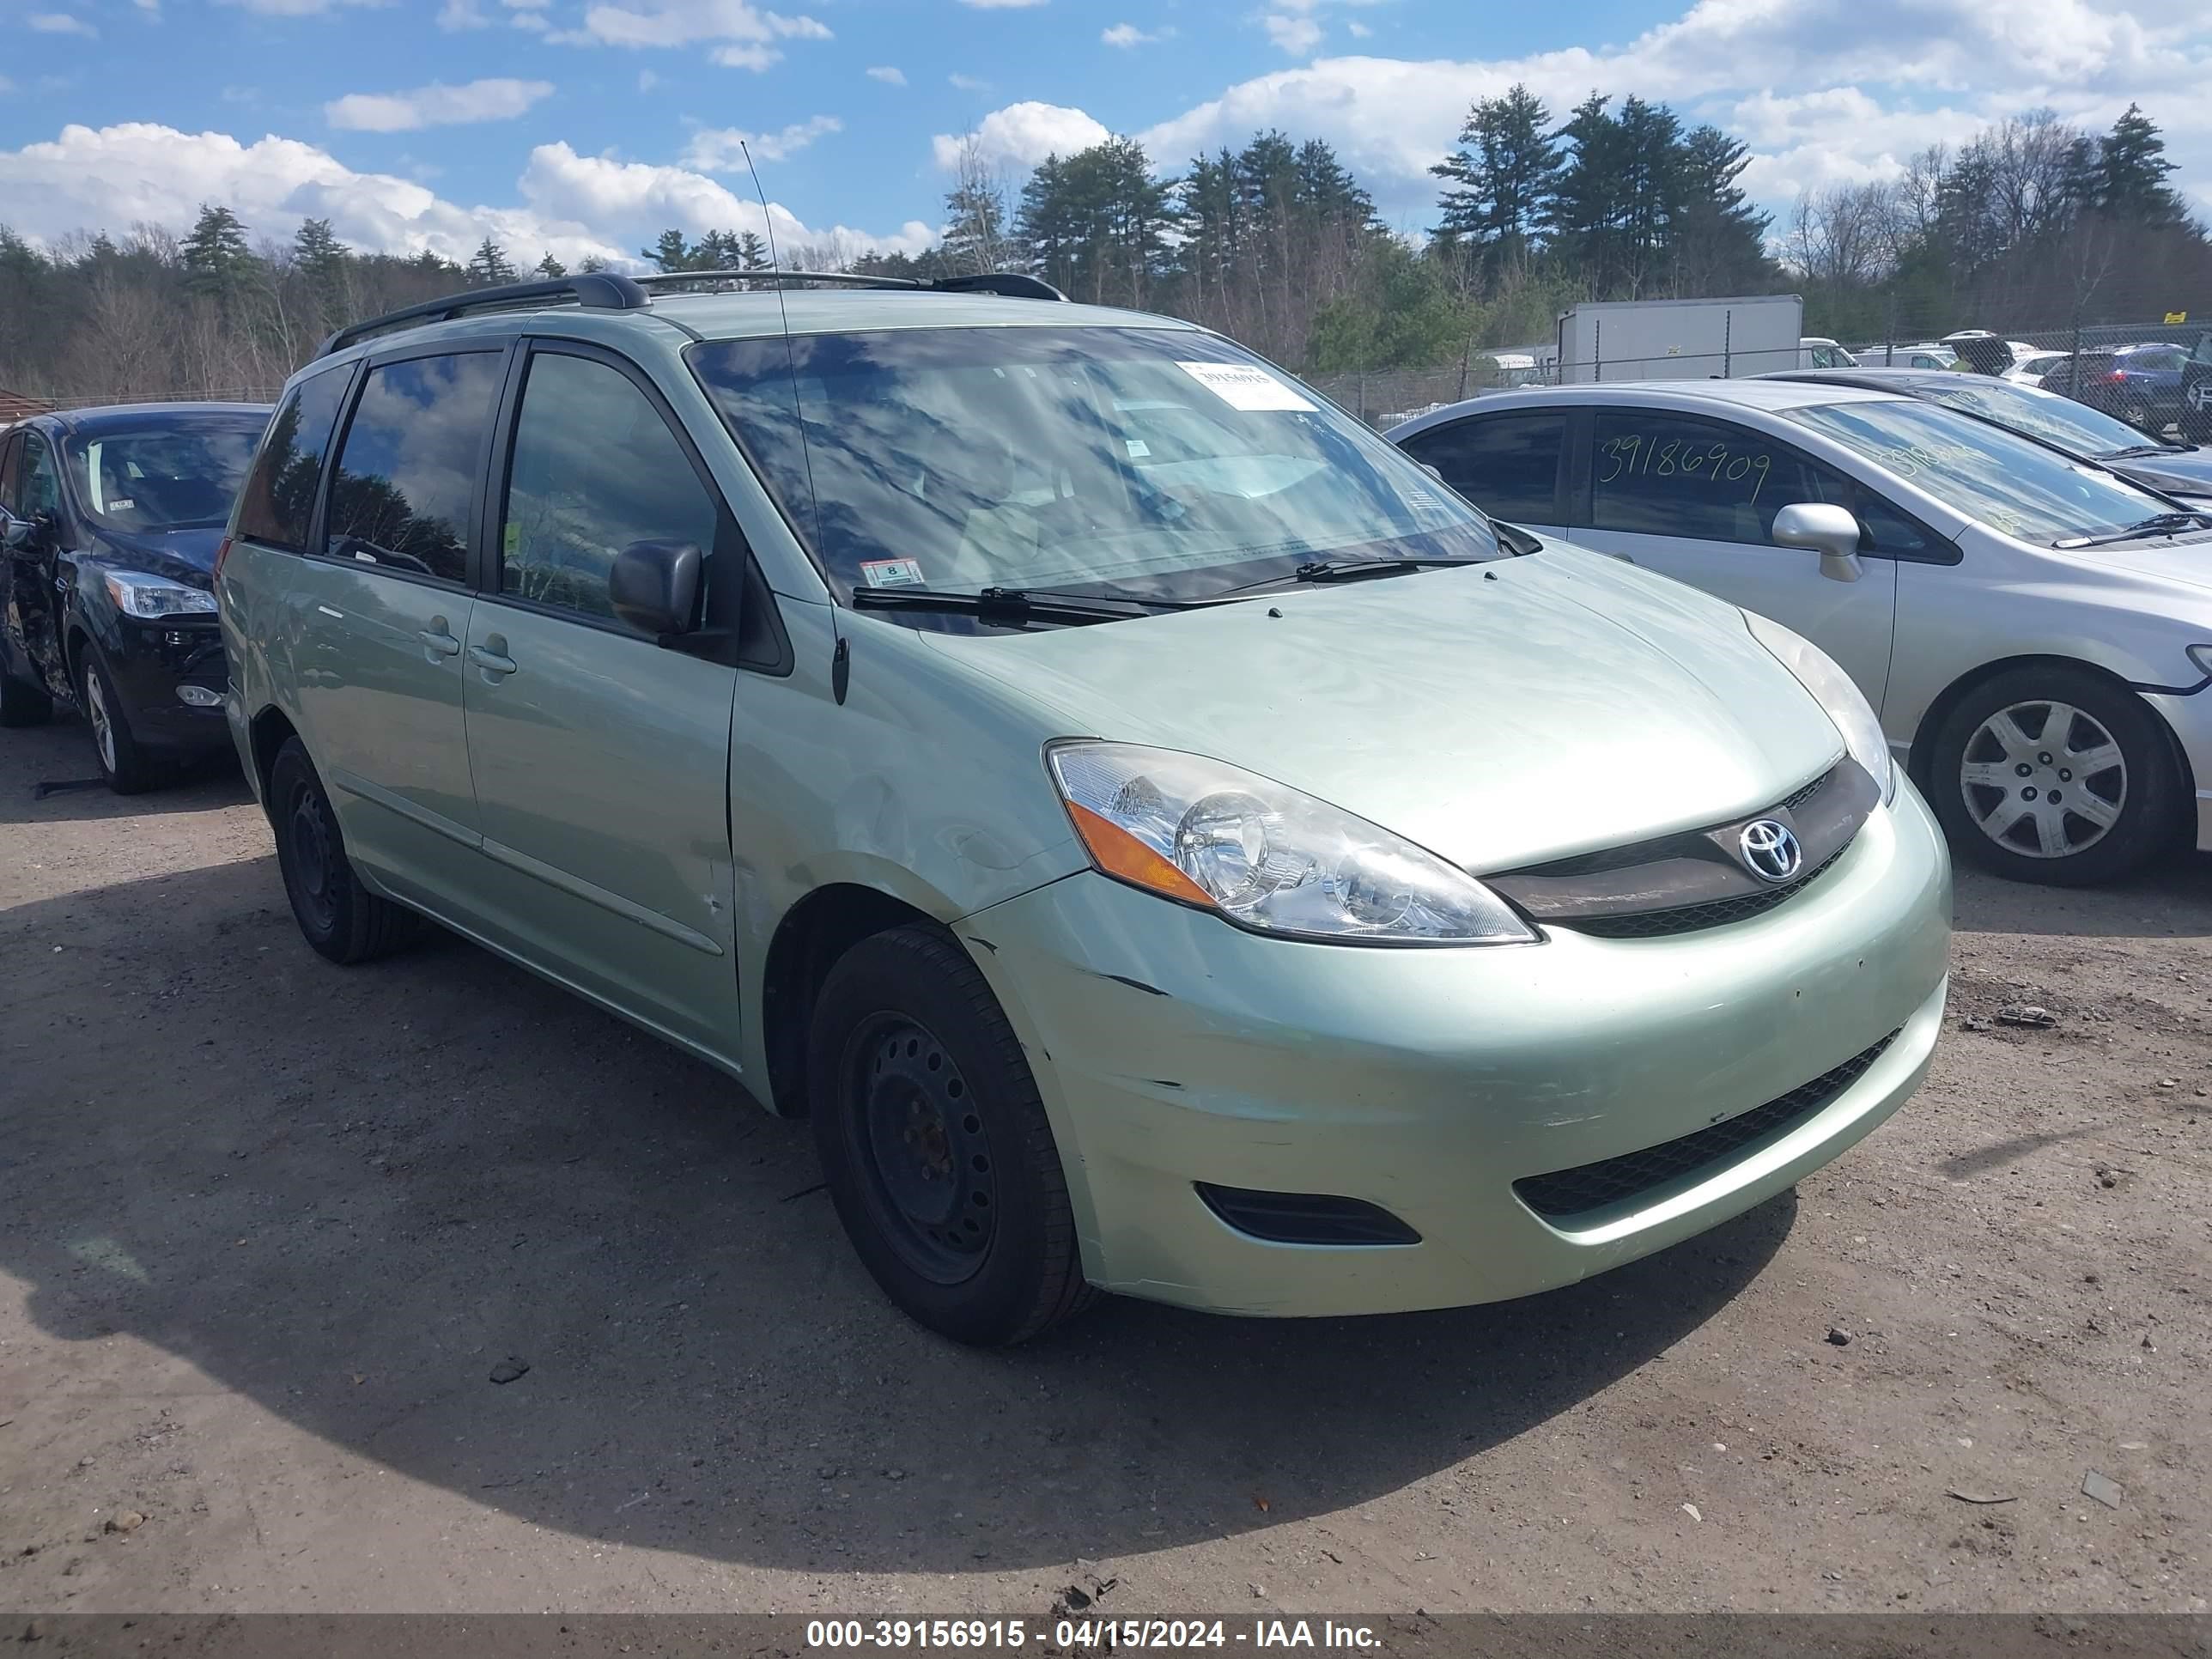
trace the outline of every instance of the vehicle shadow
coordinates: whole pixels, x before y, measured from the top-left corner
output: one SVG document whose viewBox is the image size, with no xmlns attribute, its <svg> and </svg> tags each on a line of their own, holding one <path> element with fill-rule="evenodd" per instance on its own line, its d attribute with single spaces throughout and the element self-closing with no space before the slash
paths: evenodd
<svg viewBox="0 0 2212 1659">
<path fill-rule="evenodd" d="M 2073 889 L 2017 883 L 1996 877 L 1960 861 L 1955 866 L 1954 929 L 1960 933 L 2092 938 L 2133 938 L 2212 934 L 2212 854 L 2191 850 L 2164 856 L 2128 878 L 2100 887 Z"/>
<path fill-rule="evenodd" d="M 461 942 L 442 937 L 380 965 L 343 971 L 301 944 L 267 857 L 24 904 L 0 915 L 0 996 L 24 1038 L 11 1044 L 0 1174 L 14 1213 L 0 1224 L 0 1267 L 25 1282 L 36 1325 L 68 1341 L 125 1332 L 172 1352 L 295 1425 L 412 1478 L 574 1534 L 787 1569 L 988 1571 L 1146 1551 L 1333 1512 L 1391 1492 L 1566 1412 L 1695 1332 L 1760 1271 L 1794 1222 L 1789 1195 L 1662 1255 L 1560 1292 L 1491 1308 L 1364 1321 L 1244 1322 L 1114 1300 L 1065 1333 L 1012 1353 L 975 1353 L 930 1337 L 891 1310 L 856 1263 L 821 1192 L 805 1126 L 769 1118 L 722 1077 Z M 510 1358 L 528 1370 L 502 1387 L 489 1379 Z"/>
<path fill-rule="evenodd" d="M 238 805 L 252 797 L 234 754 L 222 750 L 195 762 L 166 787 L 134 797 L 117 797 L 101 780 L 88 726 L 75 716 L 59 711 L 48 725 L 0 732 L 0 824 L 56 823 L 210 811 Z"/>
</svg>

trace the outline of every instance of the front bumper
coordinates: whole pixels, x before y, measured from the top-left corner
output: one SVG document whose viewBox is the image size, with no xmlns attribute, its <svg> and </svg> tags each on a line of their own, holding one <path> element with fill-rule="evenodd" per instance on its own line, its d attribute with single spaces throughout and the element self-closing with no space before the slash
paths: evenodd
<svg viewBox="0 0 2212 1659">
<path fill-rule="evenodd" d="M 214 617 L 151 622 L 118 617 L 113 624 L 116 636 L 96 647 L 122 700 L 132 736 L 141 745 L 180 757 L 195 757 L 228 748 L 231 739 L 221 702 L 228 679 L 224 645 Z M 211 705 L 194 706 L 182 701 L 178 692 L 184 684 L 199 688 L 216 699 Z"/>
<path fill-rule="evenodd" d="M 2212 688 L 2203 688 L 2190 694 L 2144 693 L 2145 700 L 2159 713 L 2172 732 L 2186 762 L 2194 789 L 2194 845 L 2199 851 L 2212 851 Z"/>
<path fill-rule="evenodd" d="M 1540 945 L 1409 950 L 1321 945 L 1261 938 L 1094 874 L 1077 875 L 975 914 L 958 927 L 1025 1044 L 1066 1166 L 1088 1277 L 1119 1292 L 1223 1311 L 1299 1316 L 1404 1310 L 1504 1299 L 1570 1283 L 1698 1233 L 1761 1201 L 1839 1154 L 1899 1107 L 1925 1075 L 1943 1012 L 1950 897 L 1948 857 L 1923 803 L 1904 781 L 1894 808 L 1877 811 L 1833 869 L 1784 904 L 1747 921 L 1667 938 L 1613 941 L 1557 930 Z M 1656 1146 L 1777 1099 L 1895 1032 L 1877 1060 L 1819 1109 L 1747 1148 L 1610 1208 L 1548 1224 L 1516 1196 L 1514 1182 Z M 1414 1245 L 1270 1243 L 1231 1227 L 1197 1196 L 1195 1183 L 1352 1198 L 1387 1209 L 1421 1235 Z"/>
</svg>

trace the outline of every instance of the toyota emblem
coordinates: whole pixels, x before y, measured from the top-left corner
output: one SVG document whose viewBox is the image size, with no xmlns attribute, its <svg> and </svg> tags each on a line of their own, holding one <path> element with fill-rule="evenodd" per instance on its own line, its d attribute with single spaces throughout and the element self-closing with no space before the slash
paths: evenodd
<svg viewBox="0 0 2212 1659">
<path fill-rule="evenodd" d="M 1797 876 L 1802 863 L 1802 846 L 1793 831 L 1784 823 L 1764 817 L 1747 824 L 1739 836 L 1739 849 L 1745 866 L 1759 879 L 1774 884 L 1786 883 Z"/>
</svg>

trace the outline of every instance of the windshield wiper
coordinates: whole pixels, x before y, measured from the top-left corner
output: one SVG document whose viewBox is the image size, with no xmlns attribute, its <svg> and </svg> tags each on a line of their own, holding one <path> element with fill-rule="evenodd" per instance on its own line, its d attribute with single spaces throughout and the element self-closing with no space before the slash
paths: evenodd
<svg viewBox="0 0 2212 1659">
<path fill-rule="evenodd" d="M 1415 573 L 1425 569 L 1467 567 L 1486 562 L 1483 558 L 1410 556 L 1346 561 L 1312 561 L 1298 565 L 1290 575 L 1273 577 L 1223 590 L 1224 594 L 1233 594 L 1287 583 L 1327 584 Z"/>
<path fill-rule="evenodd" d="M 1073 625 L 1131 619 L 1159 611 L 1203 608 L 1212 601 L 1094 596 L 994 586 L 969 593 L 910 586 L 856 589 L 851 600 L 855 608 L 896 609 L 972 615 L 987 623 L 1018 627 L 1040 623 Z"/>
<path fill-rule="evenodd" d="M 2155 442 L 2131 446 L 2108 452 L 2099 457 L 2100 460 L 2111 460 L 2167 454 L 2188 453 L 2191 446 Z"/>
<path fill-rule="evenodd" d="M 2051 544 L 2056 549 L 2067 550 L 2104 545 L 2196 527 L 2212 527 L 2212 512 L 2181 511 L 2153 515 L 2122 531 L 2109 535 L 2069 538 Z"/>
</svg>

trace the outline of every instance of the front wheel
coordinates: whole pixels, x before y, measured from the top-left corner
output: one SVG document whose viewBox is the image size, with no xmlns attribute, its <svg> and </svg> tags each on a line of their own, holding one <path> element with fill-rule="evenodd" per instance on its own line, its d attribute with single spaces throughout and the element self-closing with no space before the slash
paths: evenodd
<svg viewBox="0 0 2212 1659">
<path fill-rule="evenodd" d="M 995 1346 L 1026 1341 L 1078 1311 L 1092 1297 L 1081 1270 L 1064 1170 L 1022 1047 L 980 972 L 957 942 L 935 928 L 914 925 L 873 936 L 854 946 L 831 969 L 816 1004 L 809 1048 L 810 1108 L 827 1188 L 857 1254 L 890 1299 L 920 1323 L 962 1342 Z"/>
<path fill-rule="evenodd" d="M 94 750 L 104 780 L 117 795 L 142 793 L 170 780 L 170 769 L 150 758 L 131 732 L 124 702 L 89 644 L 84 646 L 80 663 L 80 695 L 82 709 L 93 736 Z"/>
<path fill-rule="evenodd" d="M 2062 885 L 2086 885 L 2112 880 L 2135 869 L 2174 839 L 2179 775 L 2154 713 L 2133 692 L 2077 669 L 2054 666 L 2010 670 L 1977 687 L 1945 718 L 1934 746 L 1929 793 L 1956 850 L 1992 872 L 2015 880 Z"/>
</svg>

